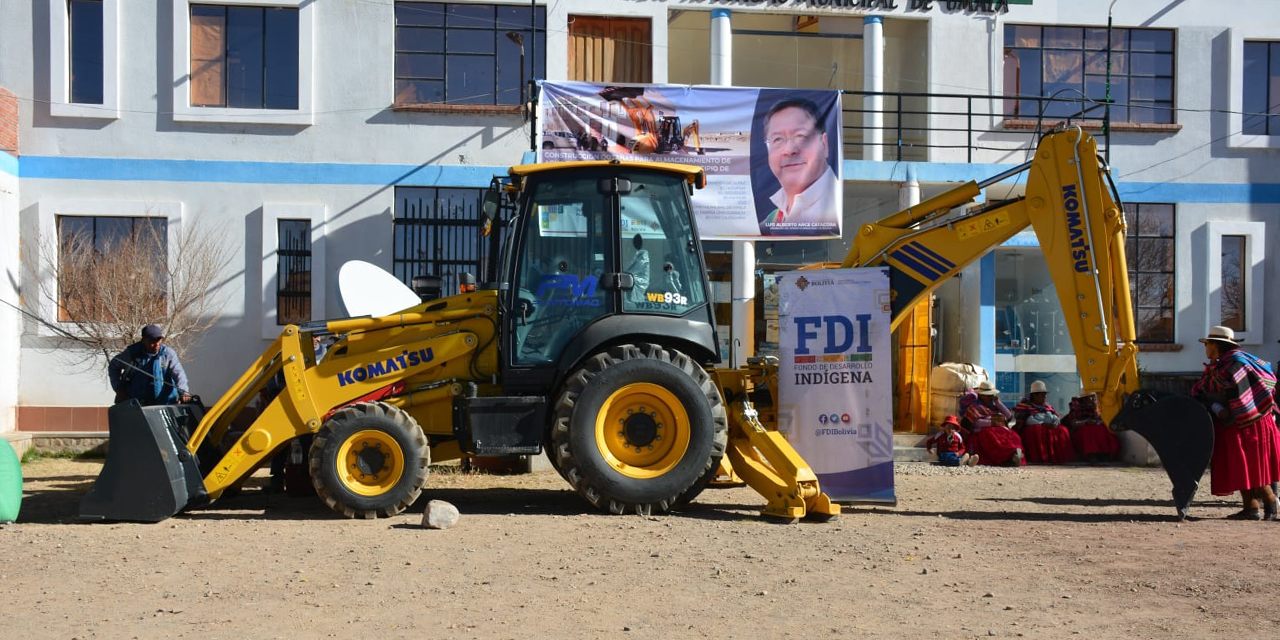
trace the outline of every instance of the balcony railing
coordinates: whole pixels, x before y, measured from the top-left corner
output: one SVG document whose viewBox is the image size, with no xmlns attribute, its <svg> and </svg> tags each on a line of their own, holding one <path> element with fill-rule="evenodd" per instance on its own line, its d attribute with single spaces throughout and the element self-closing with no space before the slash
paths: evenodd
<svg viewBox="0 0 1280 640">
<path fill-rule="evenodd" d="M 1007 95 L 846 91 L 842 92 L 842 121 L 844 157 L 852 160 L 870 159 L 869 149 L 879 146 L 884 161 L 977 162 L 997 163 L 1022 162 L 1035 149 L 1038 135 L 1055 123 L 1067 120 L 1084 123 L 1103 130 L 1099 143 L 1102 148 L 1109 146 L 1105 103 L 1078 98 Z M 883 126 L 874 129 L 864 124 L 864 117 L 871 111 L 863 106 L 871 96 L 882 96 Z M 877 143 L 870 131 L 881 133 Z M 1042 112 L 1056 115 L 1041 117 Z"/>
</svg>

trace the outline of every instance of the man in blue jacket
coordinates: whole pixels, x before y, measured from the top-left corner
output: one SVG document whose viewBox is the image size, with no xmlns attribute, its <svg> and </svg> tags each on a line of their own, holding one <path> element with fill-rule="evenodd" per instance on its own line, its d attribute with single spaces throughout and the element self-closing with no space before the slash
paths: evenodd
<svg viewBox="0 0 1280 640">
<path fill-rule="evenodd" d="M 111 387 L 116 393 L 115 401 L 120 403 L 134 398 L 144 406 L 187 402 L 191 400 L 187 378 L 175 351 L 163 344 L 165 338 L 163 330 L 157 325 L 149 324 L 142 329 L 140 341 L 131 345 L 113 359 L 109 365 L 109 376 Z"/>
</svg>

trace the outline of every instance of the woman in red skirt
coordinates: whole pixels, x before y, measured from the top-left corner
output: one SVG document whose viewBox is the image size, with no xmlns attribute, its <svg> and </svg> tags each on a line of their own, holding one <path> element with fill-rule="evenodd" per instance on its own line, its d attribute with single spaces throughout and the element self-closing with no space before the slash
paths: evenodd
<svg viewBox="0 0 1280 640">
<path fill-rule="evenodd" d="M 1097 398 L 1095 394 L 1089 394 L 1071 399 L 1070 410 L 1062 423 L 1070 429 L 1072 441 L 1077 457 L 1092 464 L 1114 460 L 1119 452 L 1119 440 L 1107 427 L 1097 407 Z"/>
<path fill-rule="evenodd" d="M 1211 463 L 1211 490 L 1214 495 L 1227 495 L 1240 491 L 1243 509 L 1228 518 L 1245 520 L 1276 519 L 1280 507 L 1270 484 L 1280 479 L 1280 434 L 1275 421 L 1276 401 L 1275 396 L 1276 378 L 1269 364 L 1240 349 L 1231 328 L 1216 325 L 1202 341 L 1209 359 L 1201 379 L 1193 386 L 1192 395 L 1209 407 L 1215 421 L 1215 440 Z"/>
<path fill-rule="evenodd" d="M 999 399 L 999 392 L 990 381 L 984 381 L 974 390 L 966 390 L 960 398 L 961 422 L 965 430 L 964 434 L 972 444 L 972 453 L 978 454 L 981 464 L 999 466 L 1019 466 L 1025 464 L 1021 438 L 1009 427 L 1013 417 L 1012 413 Z"/>
<path fill-rule="evenodd" d="M 1036 380 L 1032 383 L 1028 397 L 1021 400 L 1013 409 L 1016 421 L 1014 429 L 1021 437 L 1027 462 L 1034 464 L 1066 464 L 1074 461 L 1075 457 L 1069 431 L 1061 424 L 1061 420 L 1057 412 L 1047 401 L 1047 387 L 1043 381 Z"/>
</svg>

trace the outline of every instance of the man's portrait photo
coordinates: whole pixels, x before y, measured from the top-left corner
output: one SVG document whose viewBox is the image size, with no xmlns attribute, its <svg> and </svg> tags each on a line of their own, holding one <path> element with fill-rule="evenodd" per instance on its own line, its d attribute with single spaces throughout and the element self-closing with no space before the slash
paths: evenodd
<svg viewBox="0 0 1280 640">
<path fill-rule="evenodd" d="M 761 235 L 808 236 L 839 235 L 841 185 L 835 167 L 838 160 L 839 130 L 839 95 L 832 92 L 774 91 L 761 90 L 753 127 L 753 159 L 752 181 Z M 762 155 L 767 158 L 767 169 L 757 159 Z"/>
</svg>

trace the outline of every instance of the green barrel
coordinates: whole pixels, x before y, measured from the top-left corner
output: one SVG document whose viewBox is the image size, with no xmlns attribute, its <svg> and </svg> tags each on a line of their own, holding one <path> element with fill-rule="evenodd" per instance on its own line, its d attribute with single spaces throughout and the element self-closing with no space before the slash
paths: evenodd
<svg viewBox="0 0 1280 640">
<path fill-rule="evenodd" d="M 23 481 L 20 461 L 15 451 L 6 438 L 0 438 L 0 523 L 15 522 L 18 516 L 22 498 L 23 488 Z"/>
</svg>

